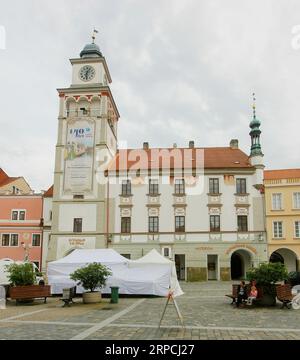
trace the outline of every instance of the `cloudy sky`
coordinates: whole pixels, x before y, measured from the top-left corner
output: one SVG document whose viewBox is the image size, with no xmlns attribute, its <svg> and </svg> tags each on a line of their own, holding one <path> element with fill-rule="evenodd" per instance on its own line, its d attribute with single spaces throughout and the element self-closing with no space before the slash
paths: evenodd
<svg viewBox="0 0 300 360">
<path fill-rule="evenodd" d="M 248 153 L 250 141 L 248 124 L 251 119 L 251 94 L 255 90 L 257 99 L 257 114 L 262 122 L 262 144 L 267 168 L 300 167 L 300 2 L 296 0 L 184 0 L 84 0 L 20 0 L 0 1 L 0 166 L 12 176 L 24 176 L 35 190 L 47 189 L 52 183 L 57 126 L 58 100 L 56 88 L 69 86 L 71 81 L 71 66 L 68 59 L 78 56 L 84 45 L 90 41 L 90 35 L 94 26 L 100 31 L 97 41 L 108 63 L 113 80 L 112 89 L 121 117 L 119 124 L 119 141 L 127 141 L 128 147 L 140 147 L 143 141 L 149 141 L 151 146 L 169 147 L 175 142 L 180 146 L 186 146 L 189 140 L 195 140 L 196 146 L 227 146 L 231 138 L 238 138 L 242 149 Z"/>
</svg>

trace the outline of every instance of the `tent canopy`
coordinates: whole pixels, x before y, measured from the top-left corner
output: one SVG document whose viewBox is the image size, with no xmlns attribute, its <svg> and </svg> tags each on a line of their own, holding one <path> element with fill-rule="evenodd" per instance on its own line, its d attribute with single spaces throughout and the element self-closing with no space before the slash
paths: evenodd
<svg viewBox="0 0 300 360">
<path fill-rule="evenodd" d="M 170 266 L 173 262 L 160 254 L 156 249 L 153 249 L 141 258 L 133 261 L 129 264 L 131 266 L 137 264 L 163 264 L 168 265 Z"/>
</svg>

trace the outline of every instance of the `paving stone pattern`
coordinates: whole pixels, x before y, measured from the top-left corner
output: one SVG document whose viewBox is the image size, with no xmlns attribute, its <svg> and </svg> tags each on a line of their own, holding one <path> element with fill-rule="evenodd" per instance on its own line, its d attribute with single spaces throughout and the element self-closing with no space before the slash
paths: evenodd
<svg viewBox="0 0 300 360">
<path fill-rule="evenodd" d="M 237 309 L 230 304 L 231 300 L 223 295 L 231 292 L 231 282 L 207 282 L 203 283 L 181 283 L 185 294 L 176 300 L 184 319 L 185 329 L 182 328 L 173 305 L 169 305 L 162 323 L 162 327 L 158 330 L 158 324 L 166 302 L 166 298 L 151 297 L 121 297 L 118 304 L 110 304 L 109 299 L 105 298 L 101 304 L 84 305 L 80 297 L 75 299 L 75 304 L 68 308 L 63 308 L 61 302 L 58 297 L 49 298 L 47 304 L 37 301 L 32 304 L 15 306 L 15 302 L 9 301 L 6 310 L 0 310 L 0 339 L 66 339 L 79 338 L 99 340 L 182 340 L 204 340 L 208 339 L 231 340 L 286 340 L 300 340 L 300 312 L 292 309 L 280 309 L 281 302 L 274 307 L 254 307 Z"/>
</svg>

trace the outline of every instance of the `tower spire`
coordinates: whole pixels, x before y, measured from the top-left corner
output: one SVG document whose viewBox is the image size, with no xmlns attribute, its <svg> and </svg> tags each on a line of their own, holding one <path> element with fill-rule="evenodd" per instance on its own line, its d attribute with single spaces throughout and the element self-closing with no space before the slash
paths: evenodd
<svg viewBox="0 0 300 360">
<path fill-rule="evenodd" d="M 99 31 L 94 28 L 92 36 L 92 43 L 94 44 L 95 43 L 96 35 L 98 32 Z"/>
<path fill-rule="evenodd" d="M 253 119 L 257 118 L 256 117 L 256 102 L 255 93 L 252 94 L 253 102 L 253 106 L 252 104 L 253 112 Z"/>
<path fill-rule="evenodd" d="M 252 97 L 253 103 L 252 107 L 253 111 L 253 118 L 249 125 L 251 129 L 250 133 L 249 134 L 251 137 L 251 156 L 263 155 L 261 150 L 260 137 L 261 132 L 260 127 L 261 124 L 259 120 L 256 116 L 256 96 L 254 92 L 253 91 Z"/>
</svg>

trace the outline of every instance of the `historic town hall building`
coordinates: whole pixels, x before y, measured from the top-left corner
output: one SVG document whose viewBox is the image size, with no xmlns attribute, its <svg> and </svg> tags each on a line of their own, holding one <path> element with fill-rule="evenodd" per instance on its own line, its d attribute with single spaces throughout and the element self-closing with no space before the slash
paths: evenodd
<svg viewBox="0 0 300 360">
<path fill-rule="evenodd" d="M 239 149 L 238 140 L 231 140 L 227 147 L 199 148 L 191 140 L 186 148 L 153 149 L 146 141 L 141 149 L 118 149 L 118 128 L 119 114 L 110 89 L 111 78 L 105 59 L 95 42 L 84 47 L 79 58 L 70 60 L 73 68 L 71 87 L 58 89 L 60 102 L 59 110 L 52 212 L 52 228 L 49 236 L 47 262 L 63 257 L 75 248 L 99 248 L 112 247 L 123 255 L 134 259 L 142 256 L 154 248 L 175 261 L 179 278 L 192 281 L 211 279 L 227 280 L 243 277 L 248 268 L 268 259 L 264 219 L 263 176 L 263 156 L 260 143 L 260 123 L 254 114 L 250 124 L 251 148 L 248 155 Z"/>
</svg>

